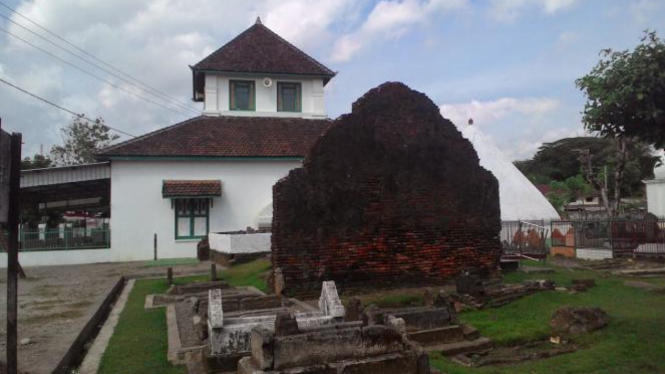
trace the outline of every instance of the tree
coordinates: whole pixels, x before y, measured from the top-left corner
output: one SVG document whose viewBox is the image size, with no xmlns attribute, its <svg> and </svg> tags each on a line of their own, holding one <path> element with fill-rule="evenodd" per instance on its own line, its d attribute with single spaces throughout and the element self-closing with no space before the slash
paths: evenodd
<svg viewBox="0 0 665 374">
<path fill-rule="evenodd" d="M 29 157 L 25 157 L 21 162 L 21 169 L 23 170 L 38 169 L 51 167 L 53 163 L 51 159 L 47 156 L 39 154 L 35 154 L 32 159 Z"/>
<path fill-rule="evenodd" d="M 602 58 L 589 74 L 577 80 L 576 84 L 588 96 L 583 113 L 583 122 L 586 129 L 599 133 L 602 137 L 617 138 L 625 138 L 636 137 L 659 148 L 665 147 L 665 44 L 654 31 L 646 30 L 640 44 L 632 51 L 615 51 L 607 49 L 601 51 Z"/>
<path fill-rule="evenodd" d="M 120 137 L 115 134 L 110 134 L 110 128 L 104 125 L 104 120 L 98 117 L 94 123 L 90 123 L 81 117 L 75 116 L 71 124 L 62 129 L 64 136 L 64 145 L 56 145 L 51 148 L 51 157 L 56 165 L 74 165 L 94 162 L 96 153 L 103 148 L 107 147 L 115 140 Z"/>
<path fill-rule="evenodd" d="M 544 143 L 531 160 L 516 161 L 515 165 L 535 184 L 544 184 L 548 185 L 553 181 L 564 182 L 569 178 L 578 176 L 583 173 L 582 164 L 578 156 L 574 151 L 578 149 L 589 149 L 594 156 L 594 172 L 598 174 L 604 182 L 606 170 L 609 187 L 614 186 L 614 173 L 616 148 L 617 144 L 613 139 L 590 137 L 577 137 L 575 138 L 565 138 L 549 143 Z M 624 176 L 620 185 L 622 193 L 631 195 L 635 192 L 639 192 L 643 185 L 641 180 L 653 178 L 653 169 L 659 157 L 653 155 L 653 150 L 648 144 L 636 141 L 629 144 Z"/>
<path fill-rule="evenodd" d="M 630 144 L 637 138 L 660 147 L 665 146 L 665 45 L 655 33 L 647 30 L 634 51 L 615 51 L 608 49 L 601 51 L 602 58 L 589 74 L 577 80 L 576 84 L 588 98 L 584 108 L 582 121 L 587 130 L 598 134 L 602 137 L 615 140 L 617 145 L 615 149 L 613 201 L 608 196 L 609 187 L 595 170 L 598 166 L 594 161 L 594 154 L 588 149 L 582 148 L 576 150 L 583 167 L 586 180 L 598 190 L 605 206 L 611 216 L 617 216 L 620 206 L 622 181 L 625 174 Z"/>
</svg>

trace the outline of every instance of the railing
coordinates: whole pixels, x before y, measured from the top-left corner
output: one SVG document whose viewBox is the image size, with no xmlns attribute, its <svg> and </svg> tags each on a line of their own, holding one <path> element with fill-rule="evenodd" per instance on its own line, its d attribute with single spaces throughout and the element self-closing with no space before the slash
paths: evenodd
<svg viewBox="0 0 665 374">
<path fill-rule="evenodd" d="M 37 229 L 21 230 L 19 234 L 19 251 L 23 252 L 36 251 L 54 251 L 65 250 L 88 249 L 97 249 L 110 248 L 110 229 L 67 228 L 63 230 L 59 229 L 53 229 L 41 230 Z M 0 241 L 0 252 L 6 252 L 6 250 Z M 6 240 L 8 235 L 5 233 Z"/>
<path fill-rule="evenodd" d="M 566 247 L 572 247 L 578 249 L 596 249 L 611 250 L 614 256 L 639 255 L 654 255 L 665 256 L 665 220 L 651 221 L 619 220 L 573 220 L 569 221 L 551 221 L 553 246 Z"/>
<path fill-rule="evenodd" d="M 544 221 L 540 220 L 533 220 L 529 221 L 502 221 L 502 228 L 500 236 L 505 256 L 526 256 L 530 258 L 544 258 L 547 254 L 547 247 L 548 229 L 544 225 Z"/>
</svg>

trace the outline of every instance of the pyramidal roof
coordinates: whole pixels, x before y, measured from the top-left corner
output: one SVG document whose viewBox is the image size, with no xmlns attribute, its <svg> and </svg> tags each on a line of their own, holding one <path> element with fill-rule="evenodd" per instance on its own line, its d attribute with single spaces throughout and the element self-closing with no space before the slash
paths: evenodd
<svg viewBox="0 0 665 374">
<path fill-rule="evenodd" d="M 192 70 L 206 70 L 230 72 L 303 75 L 324 76 L 326 82 L 335 75 L 333 71 L 314 59 L 269 29 L 257 18 L 256 23 L 223 46 L 193 66 Z"/>
<path fill-rule="evenodd" d="M 541 220 L 560 219 L 559 214 L 546 198 L 493 143 L 493 142 L 474 125 L 467 125 L 462 130 L 462 135 L 472 143 L 480 160 L 480 165 L 491 172 L 498 179 L 499 187 L 501 217 L 502 221 L 519 220 Z"/>
</svg>

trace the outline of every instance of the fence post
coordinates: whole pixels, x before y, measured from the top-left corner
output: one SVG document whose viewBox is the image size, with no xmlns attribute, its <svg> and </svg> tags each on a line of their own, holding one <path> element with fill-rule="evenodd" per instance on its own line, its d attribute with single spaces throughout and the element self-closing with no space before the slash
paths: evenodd
<svg viewBox="0 0 665 374">
<path fill-rule="evenodd" d="M 18 221 L 20 205 L 20 167 L 22 140 L 21 134 L 14 133 L 11 137 L 11 159 L 9 191 L 9 201 L 7 223 L 9 234 L 9 241 L 7 251 L 7 260 L 8 264 L 7 277 L 7 313 L 6 330 L 7 344 L 6 348 L 7 364 L 7 373 L 12 374 L 18 373 L 17 352 L 17 301 L 18 271 L 19 267 L 18 256 L 18 247 L 19 233 L 18 229 L 19 221 Z"/>
</svg>

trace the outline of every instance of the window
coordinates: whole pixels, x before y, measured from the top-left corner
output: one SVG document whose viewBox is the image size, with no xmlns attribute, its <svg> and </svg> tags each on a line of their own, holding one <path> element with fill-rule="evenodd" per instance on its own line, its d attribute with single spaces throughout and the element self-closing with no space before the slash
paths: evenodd
<svg viewBox="0 0 665 374">
<path fill-rule="evenodd" d="M 176 239 L 190 239 L 201 238 L 208 234 L 209 224 L 209 199 L 205 198 L 196 198 L 192 199 L 175 199 L 175 229 Z"/>
<path fill-rule="evenodd" d="M 254 81 L 238 81 L 232 80 L 230 83 L 230 110 L 243 111 L 255 111 L 255 86 Z"/>
<path fill-rule="evenodd" d="M 301 112 L 301 83 L 294 83 L 278 82 L 277 89 L 278 93 L 277 102 L 277 110 L 285 112 Z"/>
</svg>

